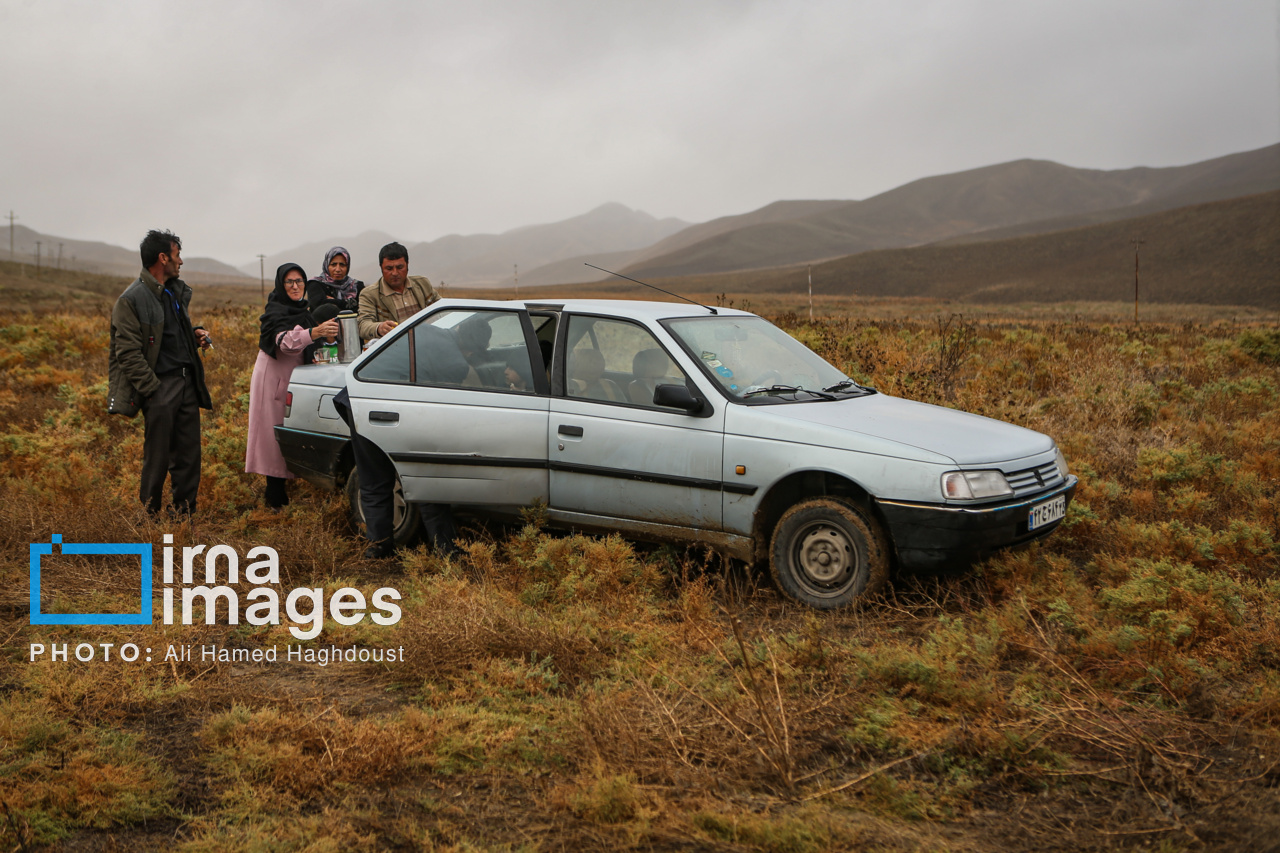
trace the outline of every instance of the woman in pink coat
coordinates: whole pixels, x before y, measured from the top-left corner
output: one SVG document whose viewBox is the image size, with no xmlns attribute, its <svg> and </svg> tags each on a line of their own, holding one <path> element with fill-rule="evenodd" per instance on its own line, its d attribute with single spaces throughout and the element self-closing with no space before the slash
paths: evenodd
<svg viewBox="0 0 1280 853">
<path fill-rule="evenodd" d="M 332 338 L 338 334 L 339 324 L 333 319 L 317 324 L 308 311 L 305 297 L 306 274 L 298 264 L 286 263 L 277 268 L 274 289 L 268 300 L 260 320 L 260 348 L 252 375 L 250 388 L 249 425 L 245 468 L 246 472 L 266 475 L 265 505 L 276 510 L 289 504 L 285 481 L 294 477 L 288 470 L 274 434 L 274 427 L 283 423 L 286 394 L 292 370 L 314 351 L 312 344 L 321 337 Z"/>
</svg>

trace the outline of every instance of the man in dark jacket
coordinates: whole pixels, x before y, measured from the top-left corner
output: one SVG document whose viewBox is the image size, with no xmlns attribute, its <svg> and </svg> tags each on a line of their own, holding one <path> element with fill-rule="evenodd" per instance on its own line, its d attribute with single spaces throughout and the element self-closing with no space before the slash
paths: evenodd
<svg viewBox="0 0 1280 853">
<path fill-rule="evenodd" d="M 150 231 L 140 245 L 142 272 L 118 299 L 112 311 L 109 357 L 109 412 L 132 417 L 142 410 L 145 422 L 140 501 L 152 515 L 160 511 L 165 476 L 171 475 L 173 510 L 180 515 L 194 514 L 200 477 L 200 408 L 211 409 L 211 399 L 207 389 L 199 349 L 210 347 L 210 336 L 202 326 L 192 327 L 188 312 L 192 290 L 177 277 L 182 264 L 180 239 L 170 232 Z"/>
</svg>

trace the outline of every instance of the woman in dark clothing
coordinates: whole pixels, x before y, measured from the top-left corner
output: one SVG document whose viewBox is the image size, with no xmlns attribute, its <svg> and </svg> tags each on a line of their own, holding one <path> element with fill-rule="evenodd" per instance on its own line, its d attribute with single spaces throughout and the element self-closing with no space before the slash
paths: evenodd
<svg viewBox="0 0 1280 853">
<path fill-rule="evenodd" d="M 338 322 L 333 319 L 317 324 L 308 309 L 305 272 L 297 264 L 285 263 L 277 269 L 274 291 L 269 297 L 260 320 L 259 351 L 251 379 L 249 410 L 249 428 L 246 452 L 246 472 L 266 475 L 265 504 L 275 510 L 288 504 L 286 481 L 294 477 L 288 470 L 274 434 L 274 427 L 283 424 L 286 394 L 292 370 L 314 350 L 313 343 L 323 337 L 334 337 L 338 332 Z"/>
<path fill-rule="evenodd" d="M 342 311 L 356 312 L 358 307 L 358 294 L 365 287 L 365 283 L 349 276 L 350 262 L 350 253 L 342 246 L 335 246 L 327 252 L 324 264 L 324 273 L 312 278 L 306 285 L 306 299 L 312 311 L 326 303 L 334 304 Z"/>
</svg>

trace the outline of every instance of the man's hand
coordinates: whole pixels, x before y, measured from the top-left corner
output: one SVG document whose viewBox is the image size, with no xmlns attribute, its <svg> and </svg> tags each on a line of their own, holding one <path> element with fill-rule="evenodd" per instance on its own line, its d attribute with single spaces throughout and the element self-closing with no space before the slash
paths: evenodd
<svg viewBox="0 0 1280 853">
<path fill-rule="evenodd" d="M 197 341 L 198 346 L 204 349 L 208 349 L 212 347 L 211 336 L 207 330 L 202 327 L 195 327 L 193 331 Z"/>
<path fill-rule="evenodd" d="M 380 323 L 377 327 L 378 336 L 381 337 L 386 335 L 398 325 L 398 322 L 394 320 L 388 320 Z"/>
</svg>

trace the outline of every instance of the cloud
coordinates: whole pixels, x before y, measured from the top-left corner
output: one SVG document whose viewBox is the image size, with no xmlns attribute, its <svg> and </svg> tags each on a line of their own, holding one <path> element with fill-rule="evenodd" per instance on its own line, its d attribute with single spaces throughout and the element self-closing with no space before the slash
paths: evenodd
<svg viewBox="0 0 1280 853">
<path fill-rule="evenodd" d="M 0 160 L 0 203 L 38 231 L 132 245 L 148 227 L 173 227 L 195 254 L 236 262 L 303 242 L 381 229 L 408 240 L 505 229 L 577 215 L 608 200 L 692 222 L 752 209 L 781 198 L 862 198 L 920 177 L 1030 156 L 1095 168 L 1174 165 L 1270 144 L 1280 138 L 1277 8 L 1271 0 L 1210 4 L 1189 0 L 1085 0 L 1069 4 L 976 0 L 877 2 L 585 2 L 200 2 L 135 0 L 103 5 L 53 0 L 0 6 L 0 26 L 7 34 L 0 108 L 10 121 Z"/>
</svg>

